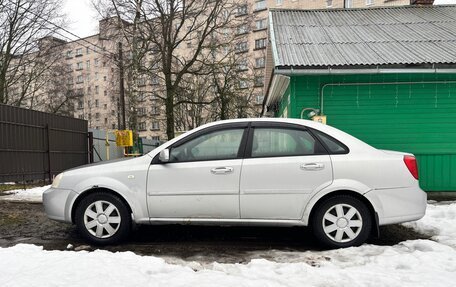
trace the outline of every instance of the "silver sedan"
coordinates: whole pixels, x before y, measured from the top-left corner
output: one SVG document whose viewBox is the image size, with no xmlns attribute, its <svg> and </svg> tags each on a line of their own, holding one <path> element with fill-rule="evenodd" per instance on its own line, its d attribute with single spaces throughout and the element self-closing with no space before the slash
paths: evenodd
<svg viewBox="0 0 456 287">
<path fill-rule="evenodd" d="M 426 205 L 426 194 L 419 187 L 417 164 L 414 156 L 407 153 L 379 150 L 335 128 L 314 122 L 294 119 L 243 119 L 216 122 L 199 127 L 168 142 L 144 156 L 131 159 L 93 164 L 65 171 L 55 178 L 51 188 L 44 193 L 43 200 L 46 212 L 50 219 L 76 224 L 81 234 L 89 241 L 95 244 L 113 244 L 127 238 L 133 224 L 174 224 L 253 225 L 288 226 L 310 226 L 320 242 L 328 247 L 335 248 L 360 245 L 370 236 L 378 234 L 378 226 L 416 220 L 424 216 Z"/>
</svg>

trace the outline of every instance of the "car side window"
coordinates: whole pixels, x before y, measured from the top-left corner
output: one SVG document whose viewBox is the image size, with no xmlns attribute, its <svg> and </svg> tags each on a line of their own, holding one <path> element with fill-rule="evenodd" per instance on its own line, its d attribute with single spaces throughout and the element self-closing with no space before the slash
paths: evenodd
<svg viewBox="0 0 456 287">
<path fill-rule="evenodd" d="M 214 131 L 200 136 L 171 149 L 170 154 L 170 162 L 181 162 L 196 161 L 211 160 L 234 159 L 238 157 L 238 153 L 244 131 L 243 127 L 238 129 L 230 129 Z"/>
<path fill-rule="evenodd" d="M 276 128 L 255 128 L 254 130 L 252 142 L 252 151 L 251 155 L 253 158 L 258 157 L 296 156 L 305 155 L 324 154 L 325 152 L 323 148 L 312 136 L 309 132 L 305 130 Z"/>
<path fill-rule="evenodd" d="M 312 131 L 318 138 L 327 148 L 331 154 L 344 154 L 348 153 L 348 148 L 338 141 L 328 135 L 317 130 L 312 130 Z"/>
</svg>

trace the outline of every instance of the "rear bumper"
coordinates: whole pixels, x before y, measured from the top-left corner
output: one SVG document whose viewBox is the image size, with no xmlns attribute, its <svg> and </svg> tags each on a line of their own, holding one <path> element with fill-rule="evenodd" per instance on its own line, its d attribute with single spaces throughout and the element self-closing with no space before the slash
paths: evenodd
<svg viewBox="0 0 456 287">
<path fill-rule="evenodd" d="M 380 189 L 372 190 L 364 195 L 372 204 L 379 217 L 379 225 L 385 225 L 417 220 L 423 217 L 425 213 L 427 202 L 427 194 L 417 186 L 415 187 L 387 189 Z"/>
<path fill-rule="evenodd" d="M 52 187 L 43 192 L 43 203 L 46 214 L 51 219 L 62 222 L 66 222 L 71 223 L 71 204 L 74 200 L 77 195 L 77 193 L 72 190 L 66 189 L 52 188 Z"/>
</svg>

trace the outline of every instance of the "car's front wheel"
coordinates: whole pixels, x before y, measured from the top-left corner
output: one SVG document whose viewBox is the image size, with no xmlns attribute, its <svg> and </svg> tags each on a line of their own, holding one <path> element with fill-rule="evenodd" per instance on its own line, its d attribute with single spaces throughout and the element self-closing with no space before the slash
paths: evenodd
<svg viewBox="0 0 456 287">
<path fill-rule="evenodd" d="M 324 245 L 331 248 L 340 248 L 352 246 L 358 246 L 365 242 L 369 236 L 372 226 L 372 218 L 369 210 L 365 204 L 360 200 L 354 197 L 345 195 L 337 195 L 327 199 L 318 206 L 313 215 L 311 224 L 314 234 L 319 241 Z"/>
<path fill-rule="evenodd" d="M 118 243 L 127 237 L 131 229 L 131 217 L 127 207 L 119 197 L 105 192 L 96 192 L 86 196 L 78 205 L 75 214 L 75 222 L 79 231 L 83 237 L 92 243 L 102 245 Z"/>
</svg>

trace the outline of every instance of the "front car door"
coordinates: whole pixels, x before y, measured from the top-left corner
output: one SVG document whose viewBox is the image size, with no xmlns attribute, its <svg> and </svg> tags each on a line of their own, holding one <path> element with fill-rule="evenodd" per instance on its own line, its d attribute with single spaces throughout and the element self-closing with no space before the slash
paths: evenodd
<svg viewBox="0 0 456 287">
<path fill-rule="evenodd" d="M 291 220 L 300 219 L 310 194 L 331 184 L 333 178 L 331 160 L 325 149 L 309 130 L 303 126 L 291 124 L 272 122 L 253 122 L 249 134 L 246 155 L 242 169 L 240 188 L 240 207 L 242 219 L 286 219 Z"/>
<path fill-rule="evenodd" d="M 191 135 L 177 142 L 170 147 L 170 162 L 161 163 L 155 158 L 149 169 L 147 185 L 147 199 L 150 218 L 216 218 L 239 219 L 239 184 L 242 160 L 247 139 L 247 129 L 248 123 L 231 123 L 208 128 Z"/>
</svg>

